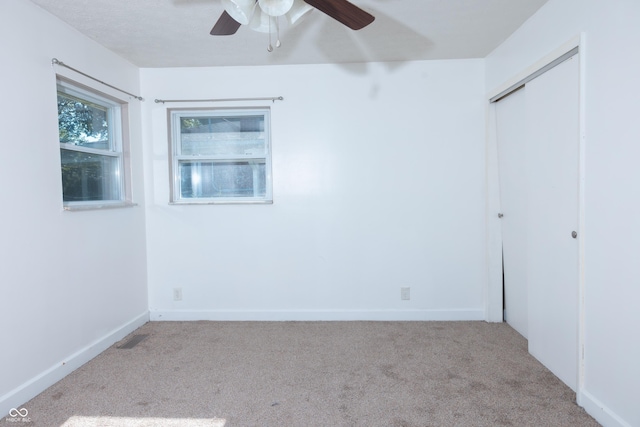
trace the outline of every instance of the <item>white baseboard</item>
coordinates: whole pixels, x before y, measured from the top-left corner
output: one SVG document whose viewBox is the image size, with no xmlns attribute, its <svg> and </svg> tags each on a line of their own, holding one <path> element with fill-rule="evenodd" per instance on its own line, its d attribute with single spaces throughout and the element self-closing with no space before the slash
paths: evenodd
<svg viewBox="0 0 640 427">
<path fill-rule="evenodd" d="M 220 321 L 473 321 L 485 319 L 484 309 L 463 309 L 459 310 L 296 310 L 192 310 L 150 310 L 150 321 L 195 321 L 199 320 Z"/>
<path fill-rule="evenodd" d="M 625 421 L 587 391 L 581 390 L 578 396 L 578 403 L 585 409 L 587 413 L 596 419 L 601 424 L 606 427 L 631 427 L 631 425 Z"/>
<path fill-rule="evenodd" d="M 95 357 L 108 348 L 149 321 L 149 313 L 145 312 L 135 318 L 98 339 L 41 373 L 34 377 L 15 389 L 0 397 L 0 416 L 7 415 L 12 408 L 19 408 L 26 402 L 34 397 Z"/>
</svg>

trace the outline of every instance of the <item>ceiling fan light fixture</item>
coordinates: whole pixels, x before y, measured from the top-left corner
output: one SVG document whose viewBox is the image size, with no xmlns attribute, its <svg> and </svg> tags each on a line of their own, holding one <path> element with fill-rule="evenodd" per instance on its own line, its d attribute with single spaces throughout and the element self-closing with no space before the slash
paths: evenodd
<svg viewBox="0 0 640 427">
<path fill-rule="evenodd" d="M 286 12 L 286 18 L 290 26 L 292 26 L 299 22 L 304 17 L 308 15 L 308 14 L 315 9 L 303 0 L 294 0 L 293 4 L 291 8 L 287 14 Z"/>
<path fill-rule="evenodd" d="M 256 0 L 221 0 L 225 10 L 234 20 L 243 25 L 249 24 L 254 14 L 256 7 Z"/>
<path fill-rule="evenodd" d="M 291 9 L 294 3 L 294 0 L 257 0 L 261 10 L 268 15 L 272 17 L 276 17 L 284 15 Z"/>
</svg>

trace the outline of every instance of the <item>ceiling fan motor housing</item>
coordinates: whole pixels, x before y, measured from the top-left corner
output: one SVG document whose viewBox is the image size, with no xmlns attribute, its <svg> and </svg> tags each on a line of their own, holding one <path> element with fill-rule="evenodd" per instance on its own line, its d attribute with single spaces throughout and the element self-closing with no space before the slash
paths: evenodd
<svg viewBox="0 0 640 427">
<path fill-rule="evenodd" d="M 261 10 L 265 13 L 270 16 L 275 17 L 281 16 L 287 13 L 293 6 L 294 0 L 257 0 Z"/>
<path fill-rule="evenodd" d="M 234 20 L 243 25 L 247 25 L 250 21 L 255 9 L 256 5 L 256 0 L 222 0 L 222 4 L 225 10 Z"/>
</svg>

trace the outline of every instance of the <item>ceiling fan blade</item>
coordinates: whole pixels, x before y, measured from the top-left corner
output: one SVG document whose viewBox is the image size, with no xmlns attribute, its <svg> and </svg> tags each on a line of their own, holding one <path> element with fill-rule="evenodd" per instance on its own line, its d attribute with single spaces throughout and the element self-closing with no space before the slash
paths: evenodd
<svg viewBox="0 0 640 427">
<path fill-rule="evenodd" d="M 224 11 L 210 32 L 211 35 L 219 36 L 224 35 L 232 35 L 236 33 L 241 24 L 236 21 L 225 11 Z"/>
<path fill-rule="evenodd" d="M 346 0 L 303 0 L 308 4 L 319 10 L 338 21 L 350 28 L 354 30 L 358 30 L 370 24 L 374 21 L 375 17 Z"/>
</svg>

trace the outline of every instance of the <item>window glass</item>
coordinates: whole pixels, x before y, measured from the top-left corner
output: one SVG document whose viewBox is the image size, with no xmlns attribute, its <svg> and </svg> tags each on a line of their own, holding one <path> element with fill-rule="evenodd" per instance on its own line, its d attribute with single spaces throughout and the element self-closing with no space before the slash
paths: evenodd
<svg viewBox="0 0 640 427">
<path fill-rule="evenodd" d="M 106 200 L 117 201 L 121 199 L 119 186 L 112 178 L 119 168 L 118 157 L 79 152 L 66 149 L 61 149 L 62 166 L 63 198 L 64 202 L 77 202 Z"/>
<path fill-rule="evenodd" d="M 247 117 L 230 117 L 226 118 L 214 117 L 186 117 L 181 119 L 180 150 L 183 155 L 217 155 L 228 156 L 252 154 L 265 156 L 264 116 L 249 116 Z"/>
<path fill-rule="evenodd" d="M 109 109 L 103 106 L 90 103 L 90 102 L 59 92 L 58 95 L 58 107 L 59 139 L 61 143 L 64 143 L 101 149 L 110 149 L 109 138 Z"/>
<path fill-rule="evenodd" d="M 186 161 L 180 162 L 180 192 L 183 198 L 205 198 L 228 197 L 266 197 L 266 169 L 264 160 L 257 161 L 213 162 L 196 162 Z"/>
</svg>

